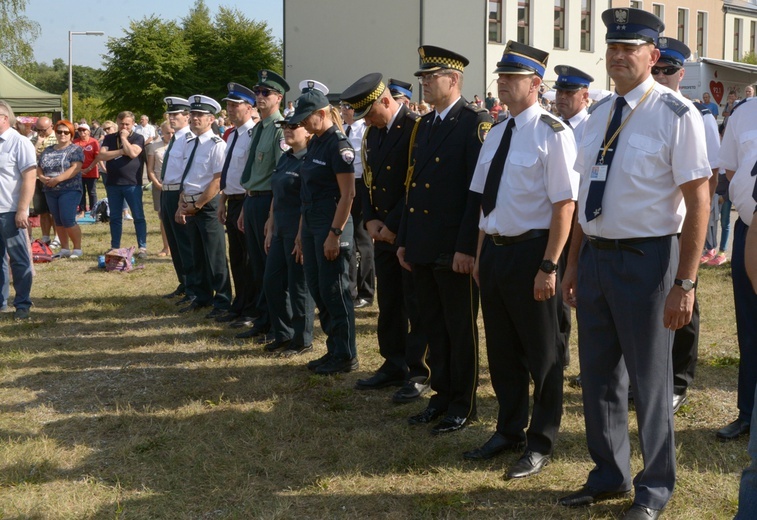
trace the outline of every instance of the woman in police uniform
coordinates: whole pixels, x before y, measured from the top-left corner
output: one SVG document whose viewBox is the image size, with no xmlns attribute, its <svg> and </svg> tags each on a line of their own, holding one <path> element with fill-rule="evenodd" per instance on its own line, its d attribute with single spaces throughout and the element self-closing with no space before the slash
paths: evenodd
<svg viewBox="0 0 757 520">
<path fill-rule="evenodd" d="M 295 242 L 299 229 L 301 208 L 299 171 L 306 153 L 310 134 L 299 123 L 291 124 L 289 118 L 273 123 L 283 129 L 282 149 L 286 149 L 271 176 L 271 184 L 273 195 L 270 214 L 265 227 L 265 249 L 267 253 L 263 284 L 266 299 L 268 303 L 272 329 L 276 337 L 274 342 L 266 345 L 265 349 L 270 352 L 276 352 L 282 357 L 289 357 L 312 350 L 314 311 L 314 302 L 308 291 L 303 267 L 294 256 Z"/>
<path fill-rule="evenodd" d="M 353 163 L 356 154 L 341 129 L 341 121 L 337 110 L 330 106 L 326 97 L 319 89 L 304 92 L 295 102 L 295 112 L 289 124 L 301 124 L 313 136 L 308 144 L 307 153 L 300 169 L 302 216 L 299 242 L 308 287 L 318 307 L 322 327 L 327 335 L 327 354 L 307 364 L 308 368 L 318 374 L 326 375 L 355 370 L 358 366 L 355 339 L 354 309 L 349 287 L 348 265 L 353 239 L 353 228 L 350 211 L 354 193 L 354 172 Z"/>
</svg>

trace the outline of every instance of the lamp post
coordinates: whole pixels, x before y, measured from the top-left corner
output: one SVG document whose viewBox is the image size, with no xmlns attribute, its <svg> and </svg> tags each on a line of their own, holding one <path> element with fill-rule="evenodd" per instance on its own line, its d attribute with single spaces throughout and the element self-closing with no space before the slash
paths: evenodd
<svg viewBox="0 0 757 520">
<path fill-rule="evenodd" d="M 69 44 L 68 48 L 69 52 L 68 66 L 68 87 L 69 121 L 73 122 L 73 109 L 72 105 L 73 101 L 72 90 L 72 40 L 74 35 L 99 36 L 105 35 L 105 33 L 101 31 L 69 31 L 69 36 L 68 40 Z"/>
</svg>

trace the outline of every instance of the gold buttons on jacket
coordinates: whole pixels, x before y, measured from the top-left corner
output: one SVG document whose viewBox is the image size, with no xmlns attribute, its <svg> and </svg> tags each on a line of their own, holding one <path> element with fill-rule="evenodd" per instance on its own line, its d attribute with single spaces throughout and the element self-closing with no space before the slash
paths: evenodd
<svg viewBox="0 0 757 520">
<path fill-rule="evenodd" d="M 426 183 L 425 186 L 425 188 L 429 189 L 430 188 L 430 184 L 428 183 Z"/>
<path fill-rule="evenodd" d="M 440 162 L 440 158 L 438 157 L 436 157 L 435 160 L 435 162 L 439 163 Z"/>
<path fill-rule="evenodd" d="M 411 208 L 410 207 L 409 212 L 414 213 L 415 210 L 413 209 L 415 208 Z"/>
<path fill-rule="evenodd" d="M 391 166 L 389 164 L 386 168 L 386 170 L 390 171 L 391 170 Z"/>
<path fill-rule="evenodd" d="M 414 187 L 416 187 L 416 183 L 414 181 L 411 186 Z"/>
</svg>

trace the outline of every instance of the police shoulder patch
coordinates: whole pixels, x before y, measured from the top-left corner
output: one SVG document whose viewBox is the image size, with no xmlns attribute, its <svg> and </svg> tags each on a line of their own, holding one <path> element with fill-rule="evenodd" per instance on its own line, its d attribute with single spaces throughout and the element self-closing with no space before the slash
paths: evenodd
<svg viewBox="0 0 757 520">
<path fill-rule="evenodd" d="M 682 101 L 674 95 L 669 93 L 661 94 L 661 99 L 665 105 L 669 107 L 679 118 L 685 114 L 689 111 L 689 107 Z"/>
<path fill-rule="evenodd" d="M 590 106 L 588 107 L 587 112 L 590 114 L 600 106 L 610 100 L 612 96 L 607 96 L 602 99 L 601 100 L 594 103 Z"/>
<path fill-rule="evenodd" d="M 548 114 L 543 114 L 540 118 L 541 121 L 548 124 L 552 130 L 556 133 L 563 131 L 565 127 L 562 122 L 561 122 L 554 117 Z"/>
<path fill-rule="evenodd" d="M 344 161 L 344 162 L 348 164 L 352 164 L 355 158 L 355 150 L 351 147 L 342 147 L 339 151 L 340 155 Z"/>
<path fill-rule="evenodd" d="M 477 135 L 481 143 L 484 142 L 489 132 L 493 125 L 491 122 L 480 122 L 477 129 Z"/>
</svg>

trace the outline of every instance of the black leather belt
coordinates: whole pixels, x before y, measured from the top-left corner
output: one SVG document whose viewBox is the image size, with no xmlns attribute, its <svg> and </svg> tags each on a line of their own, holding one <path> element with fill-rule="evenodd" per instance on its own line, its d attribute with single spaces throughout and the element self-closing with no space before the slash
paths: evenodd
<svg viewBox="0 0 757 520">
<path fill-rule="evenodd" d="M 611 239 L 593 236 L 587 236 L 587 240 L 594 248 L 602 250 L 621 250 L 628 251 L 641 256 L 644 256 L 645 252 L 632 245 L 648 242 L 666 239 L 673 235 L 665 235 L 667 236 L 655 237 L 647 237 L 620 239 Z"/>
<path fill-rule="evenodd" d="M 534 229 L 517 236 L 488 235 L 496 246 L 505 246 L 546 236 L 549 234 L 549 230 L 545 229 Z"/>
<path fill-rule="evenodd" d="M 247 190 L 246 192 L 247 196 L 254 197 L 263 196 L 272 194 L 272 190 L 255 191 L 251 190 Z"/>
<path fill-rule="evenodd" d="M 226 195 L 226 200 L 229 201 L 235 201 L 242 200 L 244 199 L 246 195 L 244 194 L 233 194 L 231 195 Z"/>
</svg>

